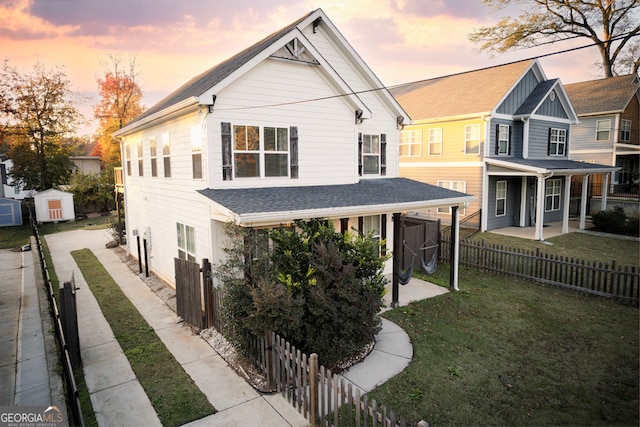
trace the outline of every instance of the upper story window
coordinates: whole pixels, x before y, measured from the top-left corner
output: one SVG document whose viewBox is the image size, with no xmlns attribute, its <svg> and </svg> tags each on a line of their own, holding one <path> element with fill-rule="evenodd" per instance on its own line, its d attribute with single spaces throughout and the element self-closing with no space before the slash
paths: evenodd
<svg viewBox="0 0 640 427">
<path fill-rule="evenodd" d="M 138 176 L 142 177 L 144 175 L 143 172 L 143 153 L 142 140 L 137 141 L 137 152 L 138 172 Z"/>
<path fill-rule="evenodd" d="M 611 119 L 605 120 L 596 120 L 596 141 L 607 141 L 610 139 Z"/>
<path fill-rule="evenodd" d="M 222 151 L 222 166 L 223 180 L 230 180 L 234 178 L 289 177 L 293 179 L 298 178 L 298 128 L 294 126 L 288 128 L 284 127 L 264 127 L 248 125 L 232 125 L 227 122 L 221 122 Z"/>
<path fill-rule="evenodd" d="M 429 156 L 442 156 L 442 141 L 443 139 L 442 128 L 436 128 L 432 129 L 429 129 Z"/>
<path fill-rule="evenodd" d="M 502 125 L 498 124 L 496 131 L 496 155 L 506 155 L 510 154 L 511 127 L 507 125 Z"/>
<path fill-rule="evenodd" d="M 130 144 L 126 143 L 125 144 L 125 160 L 127 172 L 127 176 L 131 176 L 131 148 Z"/>
<path fill-rule="evenodd" d="M 552 156 L 564 156 L 566 152 L 566 129 L 550 128 L 549 137 L 548 154 Z"/>
<path fill-rule="evenodd" d="M 401 157 L 419 157 L 423 154 L 421 153 L 422 143 L 422 130 L 404 130 L 400 132 L 399 143 L 399 151 Z"/>
<path fill-rule="evenodd" d="M 632 124 L 631 120 L 623 119 L 622 121 L 621 119 L 620 136 L 620 141 L 627 142 L 629 142 L 631 138 L 631 130 Z"/>
<path fill-rule="evenodd" d="M 364 175 L 371 174 L 380 174 L 380 139 L 379 135 L 362 134 L 362 157 L 363 173 Z"/>
<path fill-rule="evenodd" d="M 162 149 L 163 157 L 164 177 L 171 178 L 171 168 L 170 145 L 170 139 L 168 133 L 164 133 L 162 136 Z"/>
<path fill-rule="evenodd" d="M 156 138 L 152 136 L 149 140 L 150 164 L 151 162 L 151 176 L 153 177 L 157 177 L 157 145 Z"/>
<path fill-rule="evenodd" d="M 247 126 L 233 125 L 234 147 L 234 162 L 235 176 L 239 178 L 248 177 L 271 177 L 288 176 L 289 160 L 289 128 L 264 127 L 262 136 L 260 126 Z"/>
<path fill-rule="evenodd" d="M 192 175 L 194 179 L 202 179 L 202 134 L 200 126 L 192 126 L 191 129 L 191 140 L 192 162 Z"/>
<path fill-rule="evenodd" d="M 477 124 L 465 126 L 465 154 L 479 154 L 480 150 L 480 131 L 481 125 Z"/>
</svg>

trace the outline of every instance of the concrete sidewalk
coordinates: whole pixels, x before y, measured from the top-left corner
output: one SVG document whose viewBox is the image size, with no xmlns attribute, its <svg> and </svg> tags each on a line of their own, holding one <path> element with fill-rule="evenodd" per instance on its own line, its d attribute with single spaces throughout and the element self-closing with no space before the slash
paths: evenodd
<svg viewBox="0 0 640 427">
<path fill-rule="evenodd" d="M 67 417 L 63 383 L 60 375 L 58 354 L 47 296 L 44 289 L 37 251 L 20 252 L 0 249 L 0 406 L 56 406 L 62 413 L 66 422 Z"/>
<path fill-rule="evenodd" d="M 90 248 L 178 361 L 219 412 L 197 421 L 192 425 L 220 425 L 239 426 L 250 425 L 273 426 L 307 426 L 308 422 L 279 395 L 261 395 L 232 370 L 222 358 L 200 337 L 192 334 L 190 329 L 178 323 L 177 315 L 134 273 L 105 245 L 110 239 L 109 230 L 78 230 L 46 236 L 56 271 L 60 281 L 70 280 L 74 274 L 77 288 L 77 301 L 81 352 L 87 385 L 98 422 L 101 426 L 136 425 L 160 425 L 159 419 L 133 372 L 88 286 L 70 254 L 72 250 Z"/>
<path fill-rule="evenodd" d="M 308 422 L 278 394 L 261 395 L 240 377 L 208 343 L 178 321 L 177 315 L 111 250 L 104 247 L 110 239 L 109 230 L 78 230 L 46 236 L 56 271 L 61 282 L 69 280 L 74 276 L 76 284 L 81 352 L 87 384 L 99 424 L 104 426 L 137 425 L 143 420 L 145 425 L 160 425 L 157 415 L 134 374 L 88 286 L 70 254 L 73 250 L 90 248 L 182 366 L 219 412 L 203 419 L 192 422 L 190 426 L 220 425 L 237 426 L 253 425 L 268 426 L 308 426 Z M 377 336 L 374 348 L 366 359 L 343 373 L 343 377 L 364 392 L 368 392 L 404 370 L 412 359 L 413 349 L 408 336 L 402 329 L 390 321 L 383 319 L 382 329 Z M 445 293 L 447 289 L 413 278 L 409 284 L 400 288 L 400 305 Z"/>
</svg>

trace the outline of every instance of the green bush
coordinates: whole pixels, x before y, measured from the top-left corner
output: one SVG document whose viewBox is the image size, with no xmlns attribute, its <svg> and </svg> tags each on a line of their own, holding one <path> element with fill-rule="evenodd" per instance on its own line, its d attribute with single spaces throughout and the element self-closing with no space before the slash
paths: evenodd
<svg viewBox="0 0 640 427">
<path fill-rule="evenodd" d="M 636 236 L 639 234 L 639 219 L 636 217 L 628 217 L 625 213 L 622 207 L 617 206 L 612 210 L 602 211 L 593 215 L 592 218 L 594 224 L 597 230 L 609 233 L 622 234 Z"/>
<path fill-rule="evenodd" d="M 322 364 L 333 369 L 337 362 L 354 354 L 371 341 L 380 328 L 380 320 L 377 315 L 383 303 L 383 296 L 386 280 L 382 275 L 385 258 L 380 256 L 380 243 L 369 236 L 336 233 L 331 223 L 325 220 L 314 220 L 309 222 L 296 222 L 294 227 L 282 227 L 269 231 L 254 231 L 231 225 L 227 227 L 229 243 L 225 250 L 227 257 L 226 261 L 216 267 L 214 275 L 219 279 L 223 293 L 222 311 L 225 334 L 241 353 L 246 354 L 251 351 L 256 336 L 261 336 L 267 331 L 275 331 L 305 353 L 317 353 Z"/>
</svg>

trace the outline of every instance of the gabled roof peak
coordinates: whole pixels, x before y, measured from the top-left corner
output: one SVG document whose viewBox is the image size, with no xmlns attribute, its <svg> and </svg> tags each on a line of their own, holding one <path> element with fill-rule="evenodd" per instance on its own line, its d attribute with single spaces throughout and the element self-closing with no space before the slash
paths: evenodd
<svg viewBox="0 0 640 427">
<path fill-rule="evenodd" d="M 632 98 L 640 89 L 640 83 L 637 75 L 633 74 L 618 76 L 587 81 L 570 84 L 565 85 L 565 89 L 578 115 L 592 115 L 608 113 L 616 113 L 624 111 Z"/>
</svg>

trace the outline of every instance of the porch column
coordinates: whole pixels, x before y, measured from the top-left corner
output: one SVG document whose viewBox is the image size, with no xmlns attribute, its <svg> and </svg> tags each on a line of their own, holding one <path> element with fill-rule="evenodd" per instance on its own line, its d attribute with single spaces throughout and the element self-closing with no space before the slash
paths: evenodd
<svg viewBox="0 0 640 427">
<path fill-rule="evenodd" d="M 571 175 L 567 175 L 565 179 L 563 203 L 563 216 L 562 233 L 564 234 L 568 233 L 569 227 L 569 217 L 570 197 Z"/>
<path fill-rule="evenodd" d="M 607 202 L 608 186 L 609 178 L 610 173 L 603 173 L 603 177 L 601 207 L 601 211 L 605 211 L 606 210 Z"/>
<path fill-rule="evenodd" d="M 579 229 L 584 231 L 585 227 L 585 222 L 587 207 L 587 196 L 589 176 L 588 174 L 584 174 L 583 177 L 582 187 L 581 202 L 580 218 Z"/>
<path fill-rule="evenodd" d="M 451 219 L 452 226 L 451 231 L 451 242 L 450 265 L 450 278 L 449 289 L 452 291 L 458 291 L 458 280 L 459 250 L 459 219 L 458 206 L 452 206 L 451 209 L 452 214 Z"/>
<path fill-rule="evenodd" d="M 391 307 L 393 308 L 397 307 L 399 300 L 399 276 L 401 247 L 402 244 L 401 239 L 401 213 L 393 213 L 393 257 L 392 264 L 393 262 L 392 283 L 392 300 Z"/>
<path fill-rule="evenodd" d="M 522 176 L 521 189 L 520 212 L 519 227 L 525 227 L 526 223 L 527 209 L 526 210 L 527 202 L 527 176 Z"/>
<path fill-rule="evenodd" d="M 544 209 L 544 193 L 545 181 L 543 175 L 537 175 L 536 207 L 536 211 L 534 239 L 542 241 L 544 240 L 543 235 Z"/>
<path fill-rule="evenodd" d="M 483 232 L 487 231 L 488 223 L 487 219 L 488 217 L 488 198 L 489 190 L 488 192 L 489 181 L 488 170 L 488 166 L 485 161 L 483 164 L 482 187 L 481 208 L 480 231 Z"/>
</svg>

